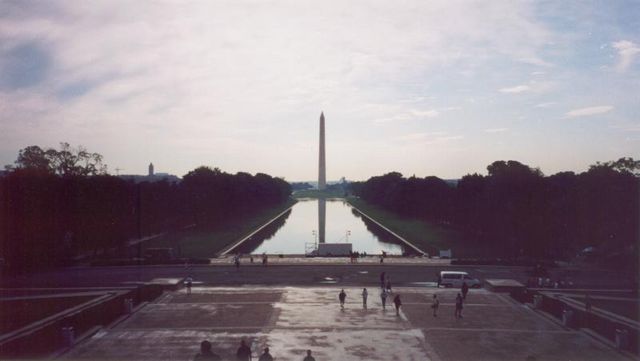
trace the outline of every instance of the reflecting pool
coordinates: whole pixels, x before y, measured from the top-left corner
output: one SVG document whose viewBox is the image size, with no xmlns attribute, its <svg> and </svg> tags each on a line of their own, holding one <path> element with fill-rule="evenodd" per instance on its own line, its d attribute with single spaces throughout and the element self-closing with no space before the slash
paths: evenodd
<svg viewBox="0 0 640 361">
<path fill-rule="evenodd" d="M 290 210 L 236 248 L 233 252 L 257 254 L 304 254 L 314 247 L 315 243 L 351 243 L 353 251 L 372 255 L 384 252 L 391 255 L 410 254 L 414 251 L 392 235 L 369 220 L 363 217 L 345 201 L 341 199 L 310 199 L 298 201 Z"/>
</svg>

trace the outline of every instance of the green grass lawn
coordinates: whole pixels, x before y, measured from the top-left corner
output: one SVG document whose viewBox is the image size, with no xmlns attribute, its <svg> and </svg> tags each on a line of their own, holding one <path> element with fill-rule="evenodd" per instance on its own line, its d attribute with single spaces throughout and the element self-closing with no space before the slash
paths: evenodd
<svg viewBox="0 0 640 361">
<path fill-rule="evenodd" d="M 167 234 L 144 243 L 143 250 L 147 248 L 162 248 L 169 247 L 173 248 L 175 253 L 178 257 L 199 258 L 208 258 L 215 257 L 223 248 L 232 243 L 239 240 L 267 222 L 297 202 L 295 199 L 291 199 L 286 202 L 278 206 L 262 210 L 256 213 L 241 219 L 226 223 L 222 226 L 216 229 L 205 229 L 196 227 Z"/>
<path fill-rule="evenodd" d="M 349 203 L 416 246 L 421 249 L 432 255 L 437 255 L 439 250 L 452 248 L 454 257 L 462 256 L 472 250 L 464 244 L 468 244 L 462 232 L 428 222 L 423 220 L 407 218 L 386 210 L 380 207 L 370 204 L 359 198 L 353 197 L 346 198 Z"/>
</svg>

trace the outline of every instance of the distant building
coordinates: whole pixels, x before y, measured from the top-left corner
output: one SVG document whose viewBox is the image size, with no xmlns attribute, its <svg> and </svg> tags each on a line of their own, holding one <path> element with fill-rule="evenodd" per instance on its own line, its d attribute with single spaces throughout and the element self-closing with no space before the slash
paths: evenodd
<svg viewBox="0 0 640 361">
<path fill-rule="evenodd" d="M 167 173 L 158 172 L 158 173 L 155 172 L 153 163 L 150 163 L 148 167 L 148 175 L 119 175 L 118 177 L 125 180 L 129 180 L 135 182 L 133 183 L 151 182 L 166 181 L 170 183 L 178 183 L 182 180 L 180 178 L 174 175 Z"/>
<path fill-rule="evenodd" d="M 152 176 L 144 175 L 119 175 L 118 177 L 124 180 L 130 180 L 134 182 L 134 183 L 151 182 L 166 181 L 170 183 L 178 183 L 182 180 L 177 176 L 165 173 L 157 173 Z"/>
</svg>

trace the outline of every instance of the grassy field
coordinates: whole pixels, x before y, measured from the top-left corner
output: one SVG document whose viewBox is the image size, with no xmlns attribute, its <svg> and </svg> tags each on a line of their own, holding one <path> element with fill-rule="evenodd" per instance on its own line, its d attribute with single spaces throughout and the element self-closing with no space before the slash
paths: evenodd
<svg viewBox="0 0 640 361">
<path fill-rule="evenodd" d="M 245 218 L 232 222 L 226 223 L 223 227 L 214 230 L 208 229 L 200 229 L 196 227 L 164 235 L 144 243 L 142 249 L 151 248 L 162 248 L 169 247 L 173 248 L 175 253 L 178 257 L 201 258 L 208 258 L 215 257 L 223 248 L 247 235 L 297 202 L 295 199 L 290 200 L 276 207 L 266 209 Z"/>
<path fill-rule="evenodd" d="M 406 218 L 368 203 L 359 198 L 352 197 L 348 197 L 347 200 L 350 204 L 357 208 L 419 248 L 432 255 L 438 255 L 438 250 L 445 249 L 452 249 L 454 257 L 466 256 L 471 250 L 464 245 L 468 243 L 461 232 L 421 220 Z"/>
</svg>

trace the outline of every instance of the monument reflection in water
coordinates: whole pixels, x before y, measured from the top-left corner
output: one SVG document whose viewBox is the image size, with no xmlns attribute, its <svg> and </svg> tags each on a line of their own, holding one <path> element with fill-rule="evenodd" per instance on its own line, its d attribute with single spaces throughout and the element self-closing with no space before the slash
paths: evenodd
<svg viewBox="0 0 640 361">
<path fill-rule="evenodd" d="M 304 254 L 313 243 L 343 243 L 347 242 L 352 243 L 352 249 L 361 253 L 365 252 L 370 255 L 379 254 L 383 251 L 390 255 L 411 254 L 412 250 L 395 237 L 363 217 L 345 201 L 340 199 L 317 200 L 301 200 L 289 211 L 232 251 L 233 253 L 272 254 Z"/>
</svg>

